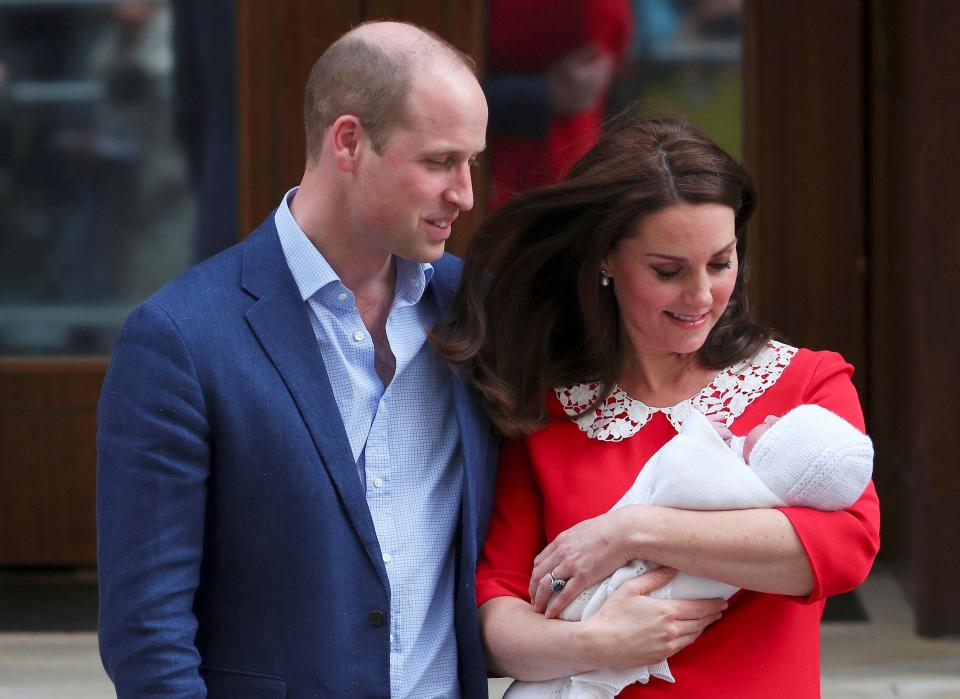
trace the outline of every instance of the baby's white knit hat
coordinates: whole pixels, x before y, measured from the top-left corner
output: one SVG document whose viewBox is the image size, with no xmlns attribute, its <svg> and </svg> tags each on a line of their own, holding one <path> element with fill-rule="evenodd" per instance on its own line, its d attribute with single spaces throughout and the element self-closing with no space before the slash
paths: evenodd
<svg viewBox="0 0 960 699">
<path fill-rule="evenodd" d="M 871 477 L 874 453 L 871 440 L 839 416 L 817 405 L 801 405 L 785 414 L 758 439 L 750 455 L 750 466 L 771 489 L 790 506 L 806 506 L 828 511 L 846 509 L 859 498 Z"/>
</svg>

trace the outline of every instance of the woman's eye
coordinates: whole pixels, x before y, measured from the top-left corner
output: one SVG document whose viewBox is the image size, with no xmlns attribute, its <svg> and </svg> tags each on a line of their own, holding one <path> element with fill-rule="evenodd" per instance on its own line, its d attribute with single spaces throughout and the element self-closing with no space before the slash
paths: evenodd
<svg viewBox="0 0 960 699">
<path fill-rule="evenodd" d="M 667 269 L 661 268 L 654 266 L 652 268 L 660 279 L 669 279 L 674 277 L 678 275 L 680 270 L 678 269 Z"/>
<path fill-rule="evenodd" d="M 719 271 L 732 269 L 732 260 L 728 260 L 724 262 L 712 263 L 709 266 L 713 269 Z"/>
</svg>

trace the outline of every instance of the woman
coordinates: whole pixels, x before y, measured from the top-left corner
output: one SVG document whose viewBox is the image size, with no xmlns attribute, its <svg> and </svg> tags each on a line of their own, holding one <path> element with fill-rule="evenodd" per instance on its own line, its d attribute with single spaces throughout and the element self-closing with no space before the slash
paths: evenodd
<svg viewBox="0 0 960 699">
<path fill-rule="evenodd" d="M 650 457 L 677 431 L 691 406 L 742 436 L 769 415 L 781 415 L 800 404 L 820 404 L 863 430 L 862 412 L 850 378 L 853 369 L 838 354 L 797 349 L 775 341 L 749 318 L 746 295 L 746 224 L 756 203 L 748 173 L 702 133 L 681 121 L 629 118 L 613 128 L 575 166 L 565 182 L 518 197 L 491 217 L 474 240 L 453 314 L 435 332 L 435 346 L 465 369 L 488 403 L 492 418 L 506 435 L 487 542 L 478 569 L 477 596 L 491 671 L 527 680 L 542 680 L 602 668 L 648 665 L 669 657 L 676 685 L 657 680 L 628 687 L 620 696 L 721 697 L 819 697 L 819 623 L 825 597 L 855 588 L 867 574 L 878 547 L 878 504 L 872 484 L 851 508 L 837 512 L 790 508 L 703 512 L 635 505 L 610 511 Z M 662 569 L 628 582 L 587 622 L 567 622 L 554 618 L 577 594 L 632 559 L 643 559 L 745 588 L 729 602 L 659 600 L 644 595 L 669 579 Z"/>
</svg>

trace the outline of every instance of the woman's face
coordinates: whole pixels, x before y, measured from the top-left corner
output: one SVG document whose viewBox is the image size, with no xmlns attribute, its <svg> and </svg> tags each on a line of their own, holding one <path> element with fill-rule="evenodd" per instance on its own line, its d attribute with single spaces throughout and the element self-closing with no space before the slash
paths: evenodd
<svg viewBox="0 0 960 699">
<path fill-rule="evenodd" d="M 703 345 L 709 333 L 725 310 L 736 281 L 738 264 L 736 245 L 734 211 L 729 207 L 718 204 L 677 204 L 643 218 L 633 235 L 620 240 L 603 260 L 604 268 L 613 282 L 612 288 L 617 298 L 622 325 L 638 358 L 645 355 L 684 354 L 695 352 Z"/>
</svg>

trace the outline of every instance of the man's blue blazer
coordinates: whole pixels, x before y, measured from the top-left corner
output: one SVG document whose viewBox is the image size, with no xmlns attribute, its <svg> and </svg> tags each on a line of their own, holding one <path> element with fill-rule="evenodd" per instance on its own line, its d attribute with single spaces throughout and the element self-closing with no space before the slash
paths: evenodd
<svg viewBox="0 0 960 699">
<path fill-rule="evenodd" d="M 101 394 L 98 416 L 98 550 L 100 585 L 99 639 L 102 659 L 120 697 L 389 697 L 389 586 L 375 530 L 305 304 L 288 269 L 271 215 L 247 240 L 186 272 L 135 310 L 120 333 Z M 465 465 L 457 550 L 455 618 L 461 689 L 465 697 L 487 697 L 486 671 L 475 606 L 475 561 L 485 532 L 495 476 L 496 440 L 478 398 L 451 373 Z M 446 254 L 438 263 L 428 291 L 447 309 L 459 281 L 460 261 Z"/>
</svg>

